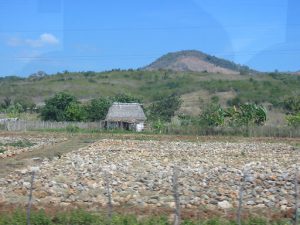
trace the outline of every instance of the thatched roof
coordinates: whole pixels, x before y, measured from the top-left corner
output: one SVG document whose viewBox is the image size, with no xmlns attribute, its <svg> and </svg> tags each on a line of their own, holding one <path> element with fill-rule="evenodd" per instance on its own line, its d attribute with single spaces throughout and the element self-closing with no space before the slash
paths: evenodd
<svg viewBox="0 0 300 225">
<path fill-rule="evenodd" d="M 145 121 L 146 117 L 140 104 L 138 103 L 113 103 L 113 104 L 109 109 L 108 113 L 106 117 L 106 121 L 110 121 L 115 122 L 119 121 L 120 122 L 127 122 L 132 123 Z"/>
</svg>

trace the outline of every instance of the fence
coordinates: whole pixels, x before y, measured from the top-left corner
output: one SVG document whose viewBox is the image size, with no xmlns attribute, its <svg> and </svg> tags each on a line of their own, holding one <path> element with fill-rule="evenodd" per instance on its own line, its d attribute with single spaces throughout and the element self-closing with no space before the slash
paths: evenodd
<svg viewBox="0 0 300 225">
<path fill-rule="evenodd" d="M 180 182 L 179 171 L 180 167 L 174 166 L 173 169 L 172 180 L 170 186 L 170 190 L 173 194 L 173 199 L 174 205 L 173 210 L 174 220 L 173 225 L 180 225 L 181 211 L 181 191 L 179 190 Z M 237 213 L 235 218 L 236 220 L 236 224 L 241 225 L 243 218 L 243 209 L 245 206 L 245 200 L 244 193 L 246 193 L 250 190 L 248 185 L 246 185 L 247 182 L 248 172 L 245 167 L 243 171 L 240 175 L 239 191 L 237 201 L 238 199 L 238 205 L 236 209 Z M 107 199 L 106 203 L 107 209 L 107 214 L 110 222 L 111 221 L 113 212 L 113 198 L 112 193 L 117 190 L 114 184 L 112 175 L 105 171 L 104 172 L 103 177 L 105 189 L 104 195 L 105 195 Z M 295 179 L 293 180 L 294 186 L 294 192 L 292 200 L 294 204 L 292 215 L 291 215 L 289 224 L 299 225 L 299 178 L 300 174 L 297 166 L 296 165 L 295 172 L 292 176 Z M 34 184 L 35 174 L 38 172 L 38 168 L 32 167 L 32 172 L 30 172 L 31 181 L 28 189 L 29 193 L 29 198 L 27 206 L 27 225 L 30 225 L 30 214 L 32 203 L 33 191 L 38 191 L 36 187 L 34 189 Z M 254 187 L 250 188 L 254 190 Z"/>
<path fill-rule="evenodd" d="M 104 121 L 94 122 L 60 122 L 40 121 L 31 121 L 20 120 L 16 121 L 6 121 L 1 123 L 5 130 L 12 131 L 22 131 L 33 130 L 54 129 L 64 129 L 68 127 L 69 126 L 75 126 L 81 129 L 104 129 L 105 122 Z"/>
</svg>

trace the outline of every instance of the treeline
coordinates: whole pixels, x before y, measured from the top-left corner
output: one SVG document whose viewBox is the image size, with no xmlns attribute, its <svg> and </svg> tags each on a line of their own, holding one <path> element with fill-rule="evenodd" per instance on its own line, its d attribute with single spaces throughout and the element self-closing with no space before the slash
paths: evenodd
<svg viewBox="0 0 300 225">
<path fill-rule="evenodd" d="M 268 114 L 266 109 L 259 104 L 251 103 L 244 103 L 237 101 L 232 101 L 228 107 L 222 107 L 219 102 L 219 99 L 215 96 L 212 97 L 210 102 L 202 106 L 200 115 L 194 116 L 177 113 L 182 103 L 179 95 L 174 93 L 169 95 L 160 95 L 150 104 L 144 104 L 143 98 L 126 93 L 119 93 L 111 97 L 103 96 L 95 98 L 83 103 L 78 100 L 74 95 L 66 92 L 60 92 L 47 99 L 46 98 L 44 107 L 37 107 L 32 100 L 25 97 L 17 98 L 13 100 L 7 97 L 0 103 L 0 108 L 1 112 L 8 114 L 9 117 L 16 117 L 23 112 L 35 112 L 39 113 L 40 119 L 47 121 L 97 121 L 104 120 L 109 108 L 113 102 L 126 103 L 130 103 L 134 102 L 141 103 L 144 109 L 148 119 L 154 129 L 161 131 L 168 122 L 169 124 L 176 114 L 181 126 L 222 127 L 258 126 L 262 125 L 266 122 Z M 287 98 L 280 103 L 280 107 L 286 114 L 286 120 L 288 125 L 295 127 L 300 127 L 300 95 Z"/>
<path fill-rule="evenodd" d="M 119 93 L 112 97 L 101 97 L 92 99 L 86 103 L 82 103 L 74 96 L 68 93 L 64 92 L 60 92 L 45 101 L 45 106 L 41 108 L 40 112 L 40 116 L 42 120 L 54 121 L 99 121 L 104 120 L 109 109 L 113 102 L 124 103 L 143 103 L 143 99 L 124 93 Z M 165 122 L 170 122 L 175 113 L 179 108 L 181 104 L 180 96 L 173 94 L 168 96 L 162 96 L 156 101 L 151 104 L 147 107 L 144 107 L 149 120 L 153 121 L 156 120 L 161 120 Z"/>
</svg>

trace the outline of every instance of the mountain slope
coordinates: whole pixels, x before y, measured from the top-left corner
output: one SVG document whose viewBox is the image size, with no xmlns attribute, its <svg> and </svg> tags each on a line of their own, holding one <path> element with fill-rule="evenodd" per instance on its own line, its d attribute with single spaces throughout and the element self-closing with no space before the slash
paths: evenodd
<svg viewBox="0 0 300 225">
<path fill-rule="evenodd" d="M 199 72 L 220 73 L 225 74 L 233 74 L 256 73 L 256 71 L 250 69 L 249 67 L 237 64 L 228 60 L 223 59 L 213 56 L 204 53 L 199 51 L 193 50 L 186 50 L 177 52 L 169 53 L 161 57 L 143 69 L 148 70 L 161 70 L 159 69 L 168 70 L 179 71 L 184 72 L 188 71 Z"/>
</svg>

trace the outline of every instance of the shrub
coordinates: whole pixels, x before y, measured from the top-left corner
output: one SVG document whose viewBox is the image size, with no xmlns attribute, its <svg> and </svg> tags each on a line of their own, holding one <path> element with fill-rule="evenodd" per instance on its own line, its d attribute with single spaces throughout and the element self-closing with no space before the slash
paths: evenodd
<svg viewBox="0 0 300 225">
<path fill-rule="evenodd" d="M 92 99 L 90 103 L 86 106 L 87 119 L 90 121 L 97 121 L 104 120 L 108 111 L 110 106 L 111 106 L 111 102 L 108 98 L 100 97 L 101 98 L 93 99 Z"/>
<path fill-rule="evenodd" d="M 286 118 L 287 121 L 289 126 L 298 127 L 300 127 L 300 111 L 298 114 L 294 115 L 287 115 Z"/>
<path fill-rule="evenodd" d="M 154 120 L 154 121 L 159 119 L 160 120 L 167 122 L 170 122 L 172 117 L 176 114 L 175 113 L 180 107 L 182 103 L 182 101 L 178 95 L 172 94 L 173 95 L 165 96 L 160 96 L 159 99 L 148 108 L 149 112 L 150 116 L 149 114 L 150 119 Z"/>
<path fill-rule="evenodd" d="M 204 111 L 201 114 L 199 120 L 199 124 L 200 126 L 209 127 L 213 127 L 220 126 L 224 125 L 225 119 L 225 112 L 221 107 L 219 104 L 211 103 L 206 106 Z"/>
<path fill-rule="evenodd" d="M 75 133 L 79 132 L 80 128 L 78 126 L 74 125 L 69 125 L 66 127 L 66 131 L 70 133 Z"/>
<path fill-rule="evenodd" d="M 66 112 L 68 108 L 71 104 L 78 104 L 78 102 L 76 98 L 68 93 L 60 92 L 61 93 L 57 93 L 54 97 L 50 98 L 45 101 L 45 106 L 41 109 L 41 113 L 40 115 L 43 120 L 60 121 L 64 121 L 67 119 L 66 116 Z"/>
</svg>

